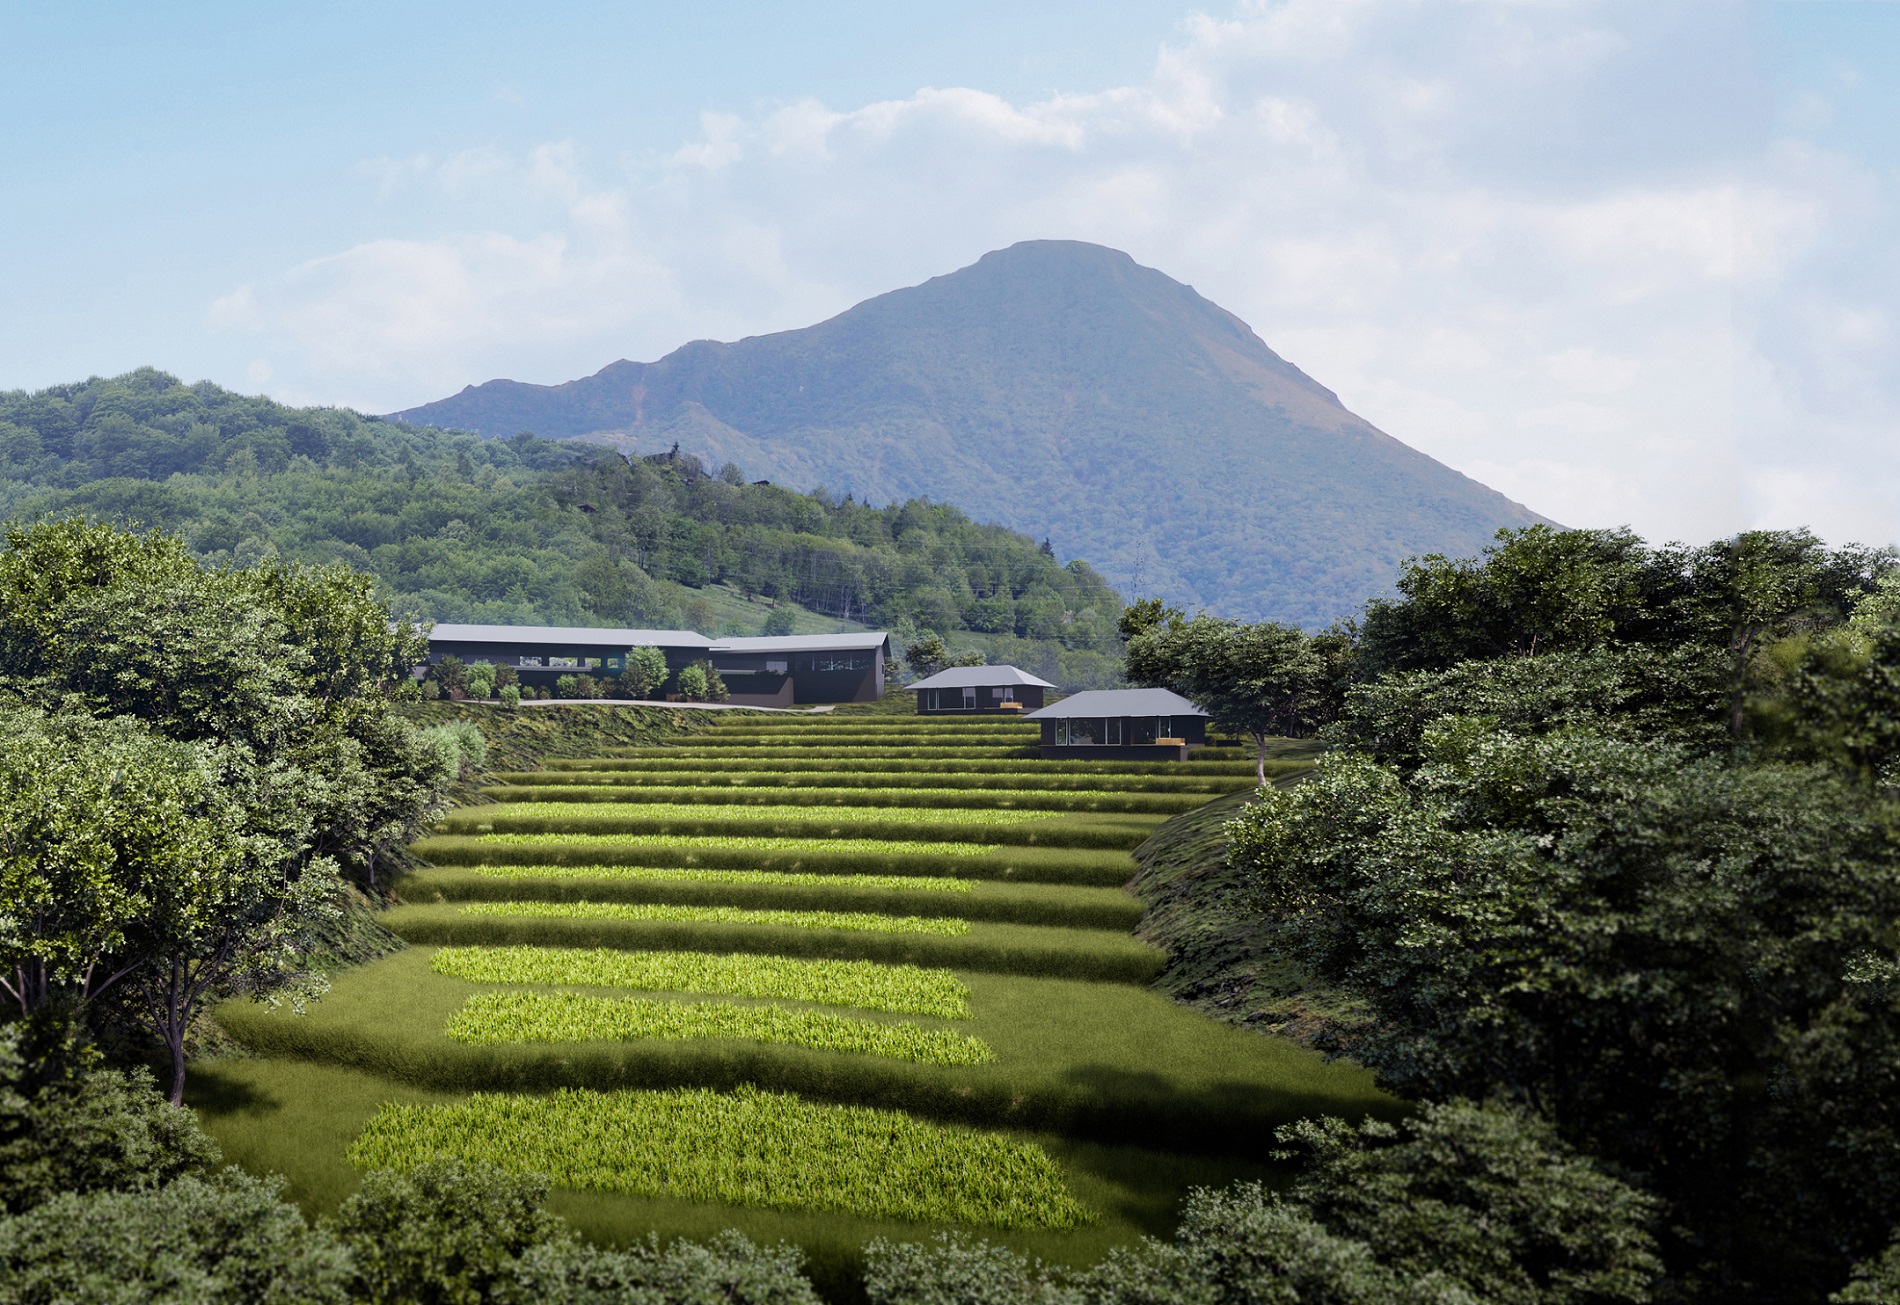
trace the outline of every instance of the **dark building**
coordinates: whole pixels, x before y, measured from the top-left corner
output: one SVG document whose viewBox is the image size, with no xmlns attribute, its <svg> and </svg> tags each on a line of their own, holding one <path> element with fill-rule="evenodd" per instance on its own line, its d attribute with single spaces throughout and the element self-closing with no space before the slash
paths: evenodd
<svg viewBox="0 0 1900 1305">
<path fill-rule="evenodd" d="M 924 715 L 1013 715 L 1043 707 L 1045 690 L 1054 686 L 1013 666 L 951 667 L 906 687 L 917 694 L 917 713 Z"/>
<path fill-rule="evenodd" d="M 468 663 L 483 661 L 514 668 L 524 687 L 552 689 L 561 675 L 588 674 L 608 681 L 620 675 L 630 648 L 647 645 L 661 650 L 671 677 L 693 662 L 710 661 L 725 680 L 735 704 L 761 706 L 878 700 L 884 690 L 884 664 L 890 653 L 888 634 L 880 633 L 714 639 L 690 631 L 477 625 L 438 623 L 430 634 L 429 665 L 451 654 Z"/>
<path fill-rule="evenodd" d="M 1046 759 L 1141 760 L 1185 760 L 1190 748 L 1205 745 L 1207 714 L 1182 696 L 1161 688 L 1081 692 L 1026 715 L 1041 726 L 1041 756 Z"/>
</svg>

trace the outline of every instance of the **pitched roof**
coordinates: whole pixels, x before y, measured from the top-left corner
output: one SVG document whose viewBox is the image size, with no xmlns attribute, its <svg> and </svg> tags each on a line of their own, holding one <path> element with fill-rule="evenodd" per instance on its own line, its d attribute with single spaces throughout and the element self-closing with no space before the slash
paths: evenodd
<svg viewBox="0 0 1900 1305">
<path fill-rule="evenodd" d="M 1025 714 L 1022 719 L 1048 719 L 1086 717 L 1127 717 L 1192 715 L 1203 716 L 1208 715 L 1187 699 L 1166 689 L 1144 688 L 1124 690 L 1087 691 L 1072 695 L 1059 702 Z"/>
<path fill-rule="evenodd" d="M 431 643 L 541 643 L 624 648 L 648 645 L 652 646 L 709 649 L 713 641 L 693 631 L 582 627 L 551 627 L 437 623 L 430 633 Z"/>
<path fill-rule="evenodd" d="M 996 686 L 1032 686 L 1051 688 L 1055 686 L 1014 666 L 952 667 L 905 687 L 910 690 L 925 689 Z"/>
<path fill-rule="evenodd" d="M 710 642 L 710 650 L 716 652 L 781 653 L 877 649 L 889 641 L 889 635 L 883 631 L 818 635 L 769 636 L 724 638 Z"/>
</svg>

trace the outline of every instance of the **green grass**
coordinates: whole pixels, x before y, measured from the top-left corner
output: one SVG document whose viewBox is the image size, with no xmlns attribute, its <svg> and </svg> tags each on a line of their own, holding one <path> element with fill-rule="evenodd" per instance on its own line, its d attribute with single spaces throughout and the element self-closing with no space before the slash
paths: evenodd
<svg viewBox="0 0 1900 1305">
<path fill-rule="evenodd" d="M 496 841 L 601 839 L 609 842 L 667 840 L 677 842 L 699 838 L 874 841 L 894 851 L 916 851 L 919 845 L 960 844 L 1132 849 L 1143 841 L 1164 818 L 1153 815 L 1100 813 L 1074 814 L 1028 813 L 1029 818 L 988 819 L 1018 813 L 944 812 L 933 818 L 909 819 L 914 812 L 887 810 L 839 819 L 823 808 L 805 808 L 790 816 L 702 815 L 696 808 L 680 806 L 649 816 L 548 814 L 509 812 L 486 819 L 482 813 L 493 808 L 464 808 L 438 824 L 441 834 L 489 835 Z M 946 819 L 967 814 L 974 819 Z"/>
<path fill-rule="evenodd" d="M 751 774 L 791 774 L 833 772 L 895 776 L 913 774 L 982 775 L 1133 775 L 1190 778 L 1214 776 L 1243 779 L 1256 773 L 1252 762 L 1210 762 L 1187 765 L 1177 762 L 1126 762 L 1047 760 L 1031 757 L 1004 759 L 889 758 L 857 759 L 812 756 L 808 753 L 747 763 L 743 757 L 694 758 L 669 748 L 638 760 L 605 758 L 548 762 L 545 774 L 630 772 L 658 774 L 668 772 Z M 1278 766 L 1305 770 L 1307 763 L 1268 761 L 1270 777 Z"/>
<path fill-rule="evenodd" d="M 729 1039 L 790 1045 L 937 1065 L 979 1065 L 993 1058 L 988 1045 L 969 1035 L 922 1027 L 910 1022 L 888 1023 L 768 1005 L 743 1005 L 727 1002 L 680 1002 L 633 998 L 603 998 L 580 993 L 478 993 L 451 1019 L 445 1031 L 449 1039 L 476 1044 L 595 1041 Z"/>
<path fill-rule="evenodd" d="M 247 1001 L 225 1003 L 215 1016 L 237 1042 L 257 1055 L 361 1069 L 413 1087 L 457 1091 L 540 1091 L 557 1087 L 618 1088 L 729 1087 L 750 1083 L 815 1099 L 901 1110 L 939 1121 L 1057 1133 L 1075 1139 L 1259 1161 L 1273 1149 L 1275 1126 L 1317 1113 L 1356 1117 L 1398 1108 L 1374 1089 L 1370 1073 L 1287 1043 L 1222 1025 L 1144 988 L 959 970 L 970 1016 L 949 1025 L 988 1043 L 995 1059 L 979 1066 L 935 1066 L 781 1045 L 718 1041 L 476 1046 L 454 1042 L 443 1031 L 470 996 L 499 986 L 615 997 L 665 994 L 678 990 L 586 981 L 626 976 L 578 971 L 570 983 L 506 982 L 506 971 L 461 978 L 434 972 L 430 949 L 412 948 L 338 977 L 331 991 L 301 1016 Z M 857 1009 L 865 1018 L 936 1020 L 931 1012 Z M 698 995 L 795 1005 L 801 998 L 713 992 Z M 842 1003 L 804 1003 L 839 1013 Z M 728 964 L 731 958 L 713 955 L 701 964 Z"/>
<path fill-rule="evenodd" d="M 1127 853 L 1119 850 L 1031 847 L 945 841 L 903 843 L 889 840 L 714 837 L 611 838 L 590 835 L 510 838 L 451 836 L 426 838 L 411 846 L 412 853 L 438 866 L 502 865 L 517 864 L 675 866 L 813 873 L 949 876 L 1038 884 L 1110 887 L 1124 885 L 1137 869 Z"/>
<path fill-rule="evenodd" d="M 830 910 L 930 916 L 1127 932 L 1140 923 L 1141 905 L 1121 889 L 1002 882 L 943 876 L 860 875 L 761 871 L 707 871 L 603 865 L 551 866 L 542 864 L 442 867 L 404 875 L 395 884 L 403 902 L 416 905 L 445 902 L 515 900 L 641 902 L 788 910 Z"/>
<path fill-rule="evenodd" d="M 623 821 L 631 827 L 680 817 L 679 804 L 663 800 L 640 802 L 575 802 L 570 796 L 560 801 L 508 803 L 453 811 L 439 823 L 444 829 L 504 829 L 528 822 L 541 827 L 557 822 L 574 826 L 599 827 L 606 821 Z M 888 823 L 893 817 L 888 807 L 839 806 L 826 809 L 816 817 L 805 805 L 758 805 L 725 802 L 696 804 L 690 816 L 696 821 L 741 820 L 745 821 L 810 820 L 816 818 L 827 824 Z M 1016 810 L 951 809 L 945 810 L 926 808 L 907 811 L 902 819 L 911 824 L 956 823 L 970 825 L 1005 825 L 1049 818 L 1046 813 Z"/>
<path fill-rule="evenodd" d="M 486 877 L 512 880 L 525 879 L 592 879 L 649 882 L 678 882 L 775 887 L 793 886 L 896 891 L 968 893 L 973 890 L 973 881 L 946 877 L 878 875 L 831 875 L 764 871 L 700 870 L 676 867 L 659 868 L 624 866 L 519 866 L 478 866 L 476 873 Z"/>
<path fill-rule="evenodd" d="M 1068 1228 L 1093 1217 L 1069 1191 L 1059 1167 L 1041 1148 L 1008 1137 L 921 1122 L 897 1112 L 813 1104 L 788 1095 L 743 1088 L 728 1094 L 703 1090 L 603 1093 L 567 1089 L 543 1096 L 475 1095 L 453 1106 L 385 1106 L 350 1149 L 349 1158 L 360 1167 L 406 1168 L 430 1159 L 454 1158 L 544 1174 L 563 1186 L 648 1196 L 664 1195 L 789 1210 L 833 1210 L 859 1215 L 1011 1227 Z"/>
<path fill-rule="evenodd" d="M 585 951 L 534 947 L 468 947 L 439 949 L 429 961 L 434 973 L 487 983 L 597 986 L 784 999 L 943 1018 L 968 1018 L 968 987 L 948 970 L 882 965 L 861 961 L 805 960 L 769 956 L 668 952 Z"/>
<path fill-rule="evenodd" d="M 724 906 L 688 906 L 572 901 L 510 901 L 471 903 L 460 908 L 467 914 L 538 918 L 611 919 L 763 925 L 870 932 L 935 934 L 945 936 L 959 936 L 969 933 L 969 923 L 961 918 L 901 916 L 862 912 L 775 910 L 748 909 Z"/>
<path fill-rule="evenodd" d="M 1093 811 L 1168 815 L 1191 810 L 1207 801 L 1207 794 L 1143 793 L 1100 788 L 1058 791 L 967 788 L 800 786 L 759 786 L 736 791 L 731 787 L 663 787 L 558 784 L 497 786 L 483 790 L 482 796 L 499 804 L 628 805 L 659 802 L 744 810 L 790 811 L 798 809 L 901 808 L 936 819 L 956 819 L 960 812 L 1014 810 L 1027 819 L 1031 813 Z"/>
<path fill-rule="evenodd" d="M 521 945 L 638 950 L 722 952 L 956 967 L 965 970 L 1068 977 L 1106 983 L 1145 984 L 1164 968 L 1165 954 L 1125 933 L 992 922 L 970 923 L 967 933 L 955 936 L 918 932 L 894 933 L 710 920 L 654 920 L 569 916 L 473 915 L 456 905 L 417 905 L 387 911 L 384 925 L 404 941 L 420 945 Z"/>
<path fill-rule="evenodd" d="M 604 787 L 643 790 L 662 788 L 672 791 L 755 789 L 792 790 L 837 788 L 865 792 L 897 790 L 908 792 L 995 791 L 1023 793 L 1122 792 L 1217 795 L 1254 787 L 1252 770 L 1243 775 L 1144 775 L 1112 778 L 1112 783 L 1095 773 L 1063 774 L 1016 771 L 991 774 L 966 774 L 918 771 L 889 773 L 838 770 L 788 771 L 775 767 L 751 771 L 729 768 L 718 770 L 558 770 L 492 773 L 487 777 L 495 785 L 536 789 Z M 1270 776 L 1305 767 L 1299 763 L 1277 763 L 1268 769 Z"/>
</svg>

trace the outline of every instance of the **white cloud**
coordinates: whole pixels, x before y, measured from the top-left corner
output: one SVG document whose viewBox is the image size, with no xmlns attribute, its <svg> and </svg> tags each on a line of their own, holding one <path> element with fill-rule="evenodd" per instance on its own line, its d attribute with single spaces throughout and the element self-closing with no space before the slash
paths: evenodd
<svg viewBox="0 0 1900 1305">
<path fill-rule="evenodd" d="M 1071 236 L 1121 247 L 1239 313 L 1272 345 L 1390 432 L 1559 520 L 1687 537 L 1804 519 L 1831 535 L 1900 519 L 1899 347 L 1889 306 L 1900 283 L 1891 200 L 1867 171 L 1796 141 L 1768 140 L 1761 96 L 1746 70 L 1747 15 L 1738 5 L 1698 3 L 1431 3 L 1426 0 L 1261 0 L 1222 16 L 1190 16 L 1145 83 L 1017 103 L 979 89 L 947 86 L 853 108 L 803 99 L 745 114 L 706 112 L 694 140 L 626 158 L 582 135 L 513 156 L 487 147 L 366 162 L 362 176 L 446 234 L 369 240 L 234 290 L 211 306 L 215 326 L 258 335 L 284 383 L 377 409 L 416 403 L 498 374 L 553 382 L 624 356 L 654 357 L 693 337 L 725 338 L 807 324 L 872 294 L 947 271 L 1015 239 Z"/>
</svg>

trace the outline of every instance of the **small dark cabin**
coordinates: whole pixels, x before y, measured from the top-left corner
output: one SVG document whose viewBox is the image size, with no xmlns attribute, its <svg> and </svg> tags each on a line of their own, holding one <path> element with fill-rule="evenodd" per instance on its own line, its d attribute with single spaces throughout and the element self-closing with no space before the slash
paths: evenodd
<svg viewBox="0 0 1900 1305">
<path fill-rule="evenodd" d="M 1185 760 L 1191 748 L 1205 745 L 1207 714 L 1182 696 L 1162 688 L 1080 692 L 1025 716 L 1041 725 L 1041 756 L 1045 759 L 1127 760 L 1132 761 Z"/>
<path fill-rule="evenodd" d="M 1043 707 L 1045 690 L 1056 686 L 1012 666 L 951 667 L 907 687 L 916 693 L 916 710 L 919 715 L 1016 715 Z"/>
</svg>

